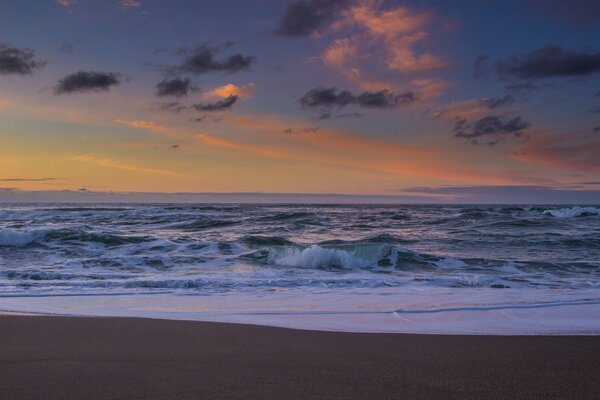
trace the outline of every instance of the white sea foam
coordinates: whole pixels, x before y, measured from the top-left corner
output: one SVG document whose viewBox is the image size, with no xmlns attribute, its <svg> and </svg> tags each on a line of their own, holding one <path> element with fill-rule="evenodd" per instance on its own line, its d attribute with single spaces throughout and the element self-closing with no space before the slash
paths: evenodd
<svg viewBox="0 0 600 400">
<path fill-rule="evenodd" d="M 572 207 L 557 209 L 550 209 L 543 211 L 544 214 L 559 218 L 568 218 L 577 217 L 585 215 L 600 215 L 600 208 L 594 207 L 585 207 L 576 206 Z"/>
<path fill-rule="evenodd" d="M 368 245 L 341 247 L 322 247 L 318 245 L 313 245 L 304 249 L 293 247 L 287 247 L 280 249 L 275 249 L 271 260 L 278 265 L 309 268 L 323 268 L 342 269 L 363 268 L 375 265 L 384 257 L 390 254 L 390 246 L 384 245 Z"/>
</svg>

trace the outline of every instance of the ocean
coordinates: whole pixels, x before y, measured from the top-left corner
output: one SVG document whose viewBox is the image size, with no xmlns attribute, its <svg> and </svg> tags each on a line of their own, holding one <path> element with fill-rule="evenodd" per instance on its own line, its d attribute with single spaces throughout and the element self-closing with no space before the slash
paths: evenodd
<svg viewBox="0 0 600 400">
<path fill-rule="evenodd" d="M 600 332 L 600 208 L 591 206 L 389 205 L 294 205 L 102 204 L 0 205 L 0 311 L 68 315 L 110 315 L 252 323 L 310 329 L 379 332 L 526 334 L 587 334 Z"/>
</svg>

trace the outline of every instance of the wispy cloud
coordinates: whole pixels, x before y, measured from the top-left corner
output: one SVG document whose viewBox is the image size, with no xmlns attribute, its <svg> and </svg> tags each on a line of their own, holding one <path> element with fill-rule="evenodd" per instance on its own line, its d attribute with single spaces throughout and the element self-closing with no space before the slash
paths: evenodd
<svg viewBox="0 0 600 400">
<path fill-rule="evenodd" d="M 532 134 L 528 142 L 514 150 L 512 154 L 513 158 L 519 161 L 547 166 L 562 169 L 568 169 L 586 172 L 592 171 L 596 172 L 600 171 L 600 138 L 597 134 L 587 133 L 569 133 L 555 134 L 539 131 Z"/>
<path fill-rule="evenodd" d="M 44 182 L 53 181 L 64 180 L 64 178 L 44 177 L 46 178 L 0 178 L 1 183 L 2 182 Z"/>
<path fill-rule="evenodd" d="M 120 0 L 120 6 L 121 8 L 126 10 L 131 9 L 141 8 L 143 5 L 141 1 L 139 0 Z"/>
<path fill-rule="evenodd" d="M 320 56 L 325 66 L 336 70 L 363 90 L 379 90 L 412 91 L 419 89 L 423 91 L 422 100 L 439 96 L 445 88 L 446 84 L 441 77 L 432 75 L 448 67 L 448 62 L 440 56 L 424 50 L 425 46 L 431 35 L 430 30 L 436 17 L 435 13 L 429 10 L 417 10 L 407 6 L 386 6 L 382 1 L 360 0 L 349 4 L 330 25 L 328 33 L 337 36 Z M 376 76 L 389 76 L 384 80 L 372 79 Z M 397 73 L 394 77 L 390 77 L 390 73 Z"/>
<path fill-rule="evenodd" d="M 188 175 L 173 171 L 155 168 L 140 166 L 119 161 L 108 158 L 98 157 L 94 155 L 86 154 L 72 156 L 72 160 L 96 165 L 105 168 L 110 168 L 123 170 L 133 172 L 145 173 L 150 174 L 166 176 L 178 176 L 183 177 Z"/>
<path fill-rule="evenodd" d="M 69 7 L 74 6 L 77 2 L 77 0 L 56 0 L 56 3 L 64 7 Z"/>
<path fill-rule="evenodd" d="M 124 125 L 135 128 L 163 131 L 168 129 L 164 126 L 152 121 L 134 120 L 127 120 L 117 119 L 113 121 L 119 124 Z"/>
</svg>

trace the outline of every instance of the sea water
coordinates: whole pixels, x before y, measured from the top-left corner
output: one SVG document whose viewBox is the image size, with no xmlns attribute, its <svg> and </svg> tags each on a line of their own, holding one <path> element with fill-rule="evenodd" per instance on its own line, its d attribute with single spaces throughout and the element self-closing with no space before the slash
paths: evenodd
<svg viewBox="0 0 600 400">
<path fill-rule="evenodd" d="M 298 328 L 373 332 L 527 334 L 600 334 L 600 208 L 591 206 L 463 206 L 417 205 L 404 206 L 344 205 L 92 205 L 0 205 L 0 311 L 71 315 L 129 316 L 252 323 Z"/>
</svg>

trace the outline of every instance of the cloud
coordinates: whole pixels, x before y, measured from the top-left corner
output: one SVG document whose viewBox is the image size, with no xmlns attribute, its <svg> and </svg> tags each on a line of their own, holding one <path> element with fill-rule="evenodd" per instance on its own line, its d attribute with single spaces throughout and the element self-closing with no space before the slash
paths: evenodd
<svg viewBox="0 0 600 400">
<path fill-rule="evenodd" d="M 383 61 L 388 69 L 404 73 L 419 73 L 443 70 L 448 65 L 445 61 L 431 54 L 415 50 L 415 46 L 426 39 L 430 34 L 424 29 L 434 20 L 434 14 L 429 11 L 417 11 L 405 6 L 399 6 L 387 8 L 381 8 L 381 2 L 361 1 L 344 13 L 344 19 L 340 22 L 340 26 L 357 26 L 363 29 L 359 35 L 357 43 L 362 43 L 361 52 L 367 52 L 371 55 L 376 55 L 383 50 Z"/>
<path fill-rule="evenodd" d="M 365 108 L 376 108 L 383 109 L 409 105 L 413 103 L 417 100 L 417 96 L 414 92 L 410 92 L 399 94 L 395 94 L 388 90 L 383 90 L 376 92 L 364 92 L 358 95 L 354 95 L 350 92 L 346 90 L 339 91 L 334 87 L 328 88 L 322 86 L 310 90 L 299 99 L 300 104 L 305 108 L 317 108 L 326 109 L 339 108 L 351 105 L 355 105 Z"/>
<path fill-rule="evenodd" d="M 218 87 L 204 93 L 203 97 L 227 98 L 233 95 L 242 98 L 251 96 L 255 93 L 256 89 L 256 85 L 252 83 L 242 86 L 238 86 L 234 84 L 230 83 L 225 85 Z"/>
<path fill-rule="evenodd" d="M 360 44 L 356 38 L 344 38 L 342 39 L 336 39 L 324 52 L 321 57 L 322 61 L 326 66 L 339 68 L 344 66 L 350 62 L 357 59 L 360 55 Z"/>
<path fill-rule="evenodd" d="M 66 94 L 92 92 L 107 91 L 113 86 L 118 86 L 121 82 L 121 78 L 120 74 L 114 73 L 80 71 L 68 75 L 61 79 L 54 88 L 55 95 Z"/>
<path fill-rule="evenodd" d="M 121 0 L 120 3 L 120 7 L 125 10 L 137 8 L 143 7 L 141 1 L 137 0 Z"/>
<path fill-rule="evenodd" d="M 324 28 L 340 10 L 351 2 L 348 0 L 294 0 L 287 8 L 284 15 L 280 21 L 275 33 L 282 36 L 295 37 L 307 36 Z"/>
<path fill-rule="evenodd" d="M 56 0 L 56 3 L 64 7 L 69 7 L 74 6 L 77 2 L 77 0 Z"/>
<path fill-rule="evenodd" d="M 435 118 L 447 118 L 455 120 L 465 120 L 479 118 L 489 113 L 489 110 L 503 107 L 515 103 L 515 95 L 509 94 L 501 97 L 491 97 L 465 100 L 452 102 L 447 106 L 434 112 L 433 114 Z"/>
<path fill-rule="evenodd" d="M 479 140 L 482 138 L 490 140 L 485 144 L 494 145 L 501 141 L 507 136 L 513 136 L 520 137 L 530 127 L 529 123 L 525 121 L 519 116 L 511 118 L 501 116 L 489 115 L 471 123 L 465 119 L 461 119 L 456 122 L 453 130 L 455 138 L 463 138 L 468 140 L 475 145 L 480 144 Z"/>
<path fill-rule="evenodd" d="M 596 190 L 574 190 L 559 188 L 542 186 L 522 185 L 492 185 L 488 186 L 453 186 L 431 187 L 419 187 L 402 189 L 402 193 L 410 193 L 443 197 L 450 201 L 462 203 L 521 204 L 560 204 L 597 203 L 600 199 L 600 191 Z"/>
<path fill-rule="evenodd" d="M 213 103 L 202 103 L 194 104 L 193 107 L 198 111 L 208 112 L 212 112 L 223 111 L 231 108 L 238 100 L 239 96 L 235 95 L 231 95 L 226 98 Z"/>
<path fill-rule="evenodd" d="M 153 110 L 166 111 L 172 112 L 174 113 L 178 113 L 188 108 L 189 107 L 177 101 L 173 101 L 175 102 L 164 102 L 157 105 Z"/>
<path fill-rule="evenodd" d="M 187 96 L 189 91 L 193 90 L 192 81 L 188 78 L 176 78 L 170 79 L 166 78 L 157 84 L 156 87 L 157 89 L 155 95 L 161 97 L 172 96 L 177 98 Z"/>
<path fill-rule="evenodd" d="M 300 128 L 298 129 L 291 128 L 287 128 L 282 132 L 285 134 L 296 134 L 311 133 L 315 133 L 319 131 L 322 127 L 321 126 L 317 126 L 315 127 Z"/>
<path fill-rule="evenodd" d="M 481 100 L 481 103 L 490 109 L 493 109 L 502 107 L 513 104 L 515 101 L 514 95 L 509 94 L 501 97 L 496 97 L 486 98 Z"/>
<path fill-rule="evenodd" d="M 154 130 L 161 131 L 165 131 L 167 128 L 164 126 L 156 123 L 152 121 L 134 120 L 135 121 L 117 119 L 113 121 L 119 124 L 124 125 L 135 128 Z"/>
<path fill-rule="evenodd" d="M 535 79 L 574 77 L 580 77 L 600 72 L 600 52 L 584 51 L 579 52 L 565 49 L 556 45 L 546 45 L 548 46 L 533 50 L 523 55 L 515 53 L 510 56 L 505 60 L 499 60 L 494 65 L 496 73 L 502 78 Z"/>
<path fill-rule="evenodd" d="M 222 50 L 231 45 L 213 47 L 203 44 L 191 51 L 187 50 L 180 51 L 184 56 L 183 62 L 180 66 L 175 68 L 176 70 L 199 75 L 214 72 L 222 72 L 230 74 L 236 72 L 248 70 L 255 60 L 254 56 L 246 56 L 238 53 L 228 56 L 221 60 L 217 60 L 216 58 Z"/>
<path fill-rule="evenodd" d="M 214 123 L 218 123 L 222 121 L 223 117 L 211 115 L 202 115 L 193 118 L 189 121 L 196 122 L 202 122 L 206 121 Z"/>
<path fill-rule="evenodd" d="M 229 121 L 239 128 L 234 130 L 236 137 L 249 137 L 242 132 L 252 132 L 252 142 L 248 143 L 232 139 L 225 143 L 203 140 L 206 145 L 239 151 L 240 156 L 250 155 L 267 156 L 305 163 L 322 164 L 336 169 L 343 168 L 347 171 L 354 171 L 361 176 L 388 178 L 401 176 L 408 177 L 428 177 L 453 182 L 462 182 L 511 184 L 516 180 L 506 176 L 499 170 L 485 168 L 463 168 L 449 161 L 447 152 L 420 146 L 407 145 L 395 140 L 387 140 L 359 135 L 352 132 L 322 128 L 312 134 L 281 135 L 286 129 L 297 131 L 307 128 L 305 121 L 297 121 L 272 115 L 264 115 L 258 119 L 243 117 L 233 118 Z M 266 136 L 268 140 L 260 144 L 256 144 L 256 138 Z"/>
<path fill-rule="evenodd" d="M 600 171 L 600 138 L 597 134 L 589 133 L 577 133 L 557 134 L 541 133 L 531 134 L 527 143 L 513 151 L 512 156 L 515 160 L 564 169 L 569 169 L 587 172 L 592 171 Z"/>
<path fill-rule="evenodd" d="M 366 115 L 358 112 L 346 113 L 341 113 L 333 115 L 331 112 L 325 112 L 316 118 L 318 120 L 324 120 L 334 118 L 340 119 L 345 118 L 354 118 L 358 119 L 362 118 Z"/>
<path fill-rule="evenodd" d="M 45 62 L 39 61 L 35 59 L 35 52 L 30 49 L 22 49 L 14 47 L 4 43 L 0 43 L 0 74 L 9 74 L 28 75 L 33 73 L 37 69 L 39 69 L 45 65 Z"/>
<path fill-rule="evenodd" d="M 147 173 L 149 174 L 171 176 L 187 176 L 187 175 L 168 170 L 149 168 L 132 164 L 125 163 L 108 158 L 99 157 L 92 155 L 85 154 L 83 155 L 79 155 L 72 157 L 72 160 L 87 163 L 98 165 L 99 167 L 118 169 L 133 172 Z"/>
<path fill-rule="evenodd" d="M 436 16 L 432 11 L 414 8 L 403 5 L 392 5 L 388 2 L 365 0 L 355 0 L 343 9 L 331 24 L 329 32 L 337 36 L 322 53 L 320 58 L 325 66 L 337 70 L 347 79 L 363 90 L 374 91 L 388 89 L 398 92 L 419 91 L 421 101 L 438 96 L 443 93 L 447 85 L 441 77 L 429 76 L 448 67 L 448 62 L 442 58 L 427 51 L 426 44 L 431 35 L 430 28 Z"/>
<path fill-rule="evenodd" d="M 65 180 L 62 178 L 46 177 L 48 178 L 0 178 L 0 182 L 44 182 L 60 180 Z"/>
</svg>

